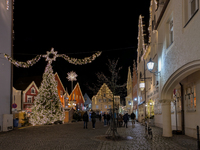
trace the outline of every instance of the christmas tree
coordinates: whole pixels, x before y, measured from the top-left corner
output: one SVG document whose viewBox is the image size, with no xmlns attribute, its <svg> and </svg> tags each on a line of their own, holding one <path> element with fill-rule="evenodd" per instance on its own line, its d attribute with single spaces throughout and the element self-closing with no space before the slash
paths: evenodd
<svg viewBox="0 0 200 150">
<path fill-rule="evenodd" d="M 41 85 L 39 89 L 38 95 L 35 97 L 34 104 L 32 108 L 32 113 L 30 117 L 30 122 L 33 126 L 39 124 L 37 125 L 47 124 L 51 124 L 57 121 L 64 121 L 64 110 L 60 101 L 58 94 L 57 87 L 57 83 L 54 76 L 53 71 L 51 64 L 52 63 L 48 63 L 45 69 L 45 71 L 43 75 L 43 79 Z"/>
</svg>

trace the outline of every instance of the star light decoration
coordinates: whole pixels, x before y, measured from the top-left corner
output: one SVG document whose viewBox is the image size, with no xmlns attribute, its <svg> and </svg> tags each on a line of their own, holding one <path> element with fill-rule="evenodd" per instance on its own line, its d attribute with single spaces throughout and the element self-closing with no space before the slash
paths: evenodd
<svg viewBox="0 0 200 150">
<path fill-rule="evenodd" d="M 68 75 L 67 79 L 70 81 L 76 81 L 77 79 L 76 78 L 78 75 L 73 71 L 70 72 L 66 74 Z"/>
<path fill-rule="evenodd" d="M 48 54 L 41 56 L 47 59 L 44 61 L 48 61 L 49 65 L 50 63 L 51 65 L 52 61 L 56 61 L 57 55 L 57 51 L 54 51 L 54 47 L 53 49 L 52 47 L 50 53 L 48 50 L 47 53 Z M 51 55 L 53 55 L 52 59 L 51 56 Z"/>
</svg>

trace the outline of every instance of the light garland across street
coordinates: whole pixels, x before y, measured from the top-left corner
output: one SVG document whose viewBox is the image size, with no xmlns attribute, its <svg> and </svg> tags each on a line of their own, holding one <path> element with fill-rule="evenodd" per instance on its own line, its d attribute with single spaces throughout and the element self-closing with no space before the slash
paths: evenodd
<svg viewBox="0 0 200 150">
<path fill-rule="evenodd" d="M 25 62 L 22 62 L 15 60 L 10 56 L 8 54 L 4 54 L 4 57 L 10 62 L 17 67 L 29 68 L 31 66 L 38 62 L 41 58 L 42 57 L 46 58 L 46 62 L 47 60 L 51 65 L 52 61 L 56 61 L 57 56 L 58 57 L 61 57 L 65 59 L 67 61 L 72 64 L 78 65 L 82 65 L 85 64 L 90 63 L 94 60 L 101 55 L 101 53 L 103 52 L 99 51 L 95 53 L 89 57 L 86 57 L 82 59 L 72 58 L 64 54 L 57 54 L 57 51 L 54 51 L 54 48 L 51 48 L 51 51 L 47 51 L 47 54 L 45 55 L 38 55 L 34 58 Z"/>
</svg>

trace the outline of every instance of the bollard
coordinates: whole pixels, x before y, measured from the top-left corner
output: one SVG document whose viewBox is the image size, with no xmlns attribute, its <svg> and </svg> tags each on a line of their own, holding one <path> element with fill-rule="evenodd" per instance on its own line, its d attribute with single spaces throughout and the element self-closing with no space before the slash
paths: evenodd
<svg viewBox="0 0 200 150">
<path fill-rule="evenodd" d="M 200 146 L 199 135 L 199 126 L 197 126 L 197 147 L 198 145 L 197 149 L 200 150 Z"/>
</svg>

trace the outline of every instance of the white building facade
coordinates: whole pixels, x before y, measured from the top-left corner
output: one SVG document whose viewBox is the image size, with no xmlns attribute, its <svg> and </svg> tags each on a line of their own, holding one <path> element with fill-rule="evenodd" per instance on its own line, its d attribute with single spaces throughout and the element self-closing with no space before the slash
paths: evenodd
<svg viewBox="0 0 200 150">
<path fill-rule="evenodd" d="M 163 136 L 168 137 L 172 137 L 172 130 L 180 130 L 187 135 L 196 138 L 196 127 L 200 125 L 200 119 L 196 119 L 200 117 L 200 93 L 196 92 L 200 90 L 200 38 L 200 31 L 199 29 L 200 25 L 199 0 L 159 0 L 159 4 L 156 0 L 152 0 L 150 6 L 150 15 L 148 32 L 149 30 L 148 42 L 142 49 L 144 53 L 143 55 L 139 55 L 140 59 L 145 61 L 145 67 L 150 58 L 157 64 L 155 71 L 161 72 L 156 76 L 147 70 L 146 73 L 146 77 L 151 77 L 146 86 L 146 103 L 150 100 L 152 100 L 155 121 L 155 125 L 163 128 Z M 142 70 L 139 65 L 137 70 Z M 139 50 L 137 54 L 141 53 Z M 175 99 L 177 103 L 174 103 Z"/>
<path fill-rule="evenodd" d="M 3 114 L 10 114 L 11 112 L 12 92 L 12 72 L 11 63 L 4 58 L 3 55 L 5 53 L 11 56 L 12 56 L 12 41 L 13 26 L 12 28 L 13 22 L 13 6 L 12 1 L 0 0 L 0 24 L 1 22 L 0 29 L 0 51 L 1 55 L 0 64 L 0 89 L 0 132 L 2 131 L 3 121 Z"/>
</svg>

